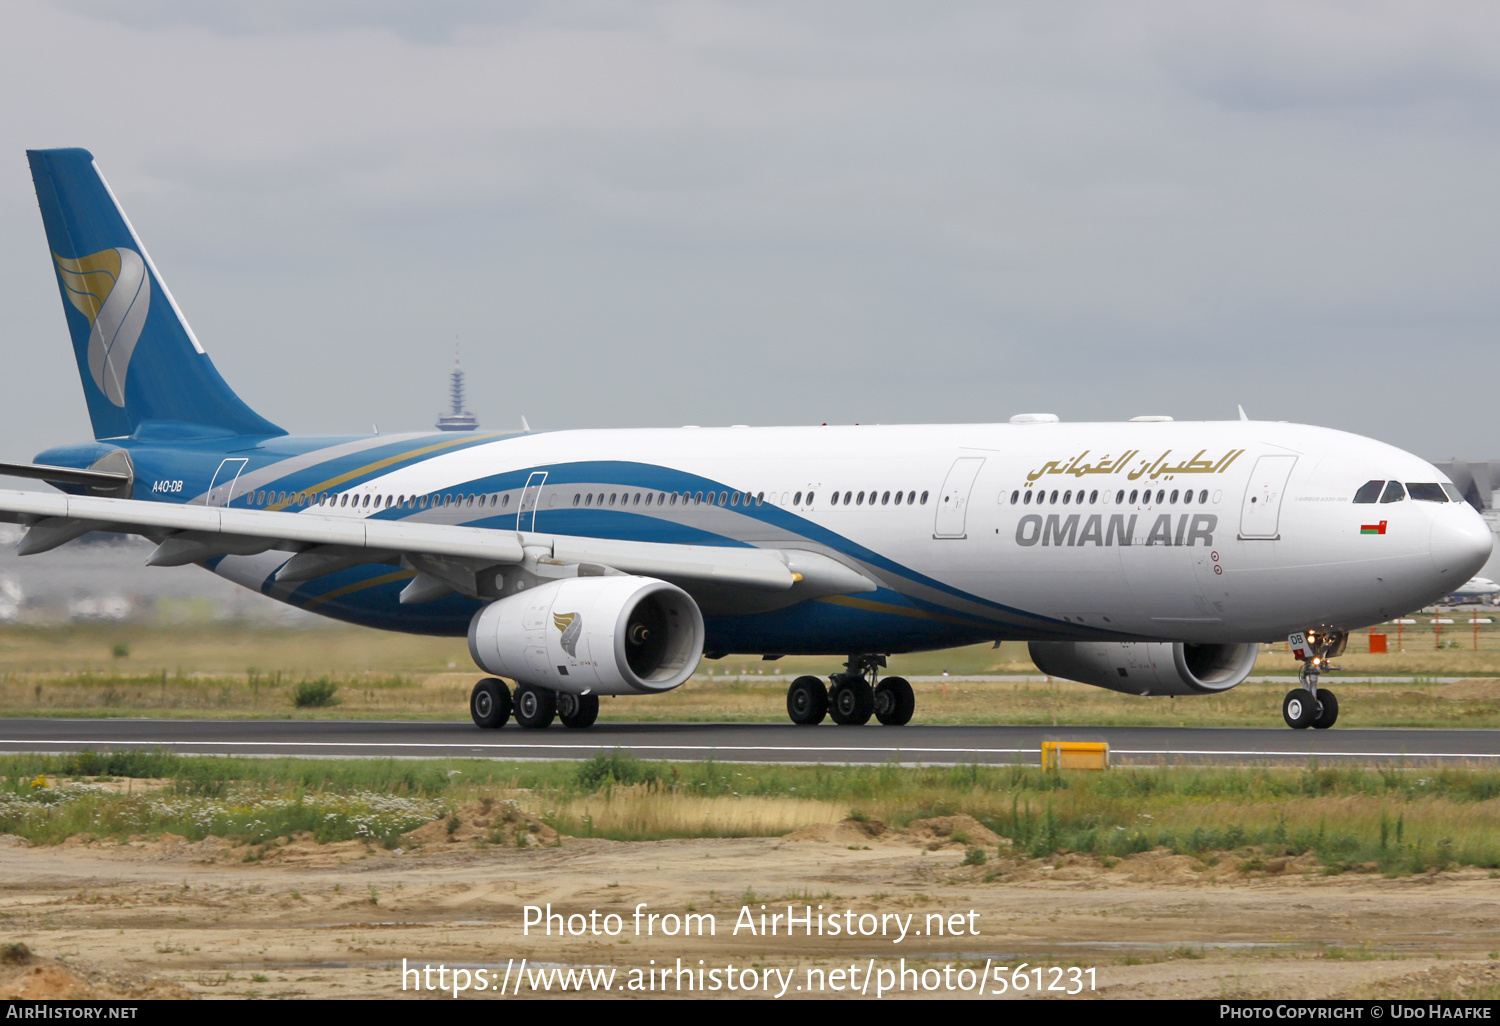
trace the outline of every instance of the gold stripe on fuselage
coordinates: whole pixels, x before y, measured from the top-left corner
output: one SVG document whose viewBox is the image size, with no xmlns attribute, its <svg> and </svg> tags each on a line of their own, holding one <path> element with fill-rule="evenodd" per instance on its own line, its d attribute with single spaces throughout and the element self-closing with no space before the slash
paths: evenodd
<svg viewBox="0 0 1500 1026">
<path fill-rule="evenodd" d="M 332 488 L 360 476 L 414 458 L 479 440 L 486 441 L 508 436 L 509 432 L 478 436 L 471 436 L 435 444 L 379 460 L 309 487 L 289 494 L 289 499 L 285 502 L 268 505 L 266 509 L 270 511 L 280 511 L 293 504 L 296 494 L 316 495 L 326 489 Z"/>
</svg>

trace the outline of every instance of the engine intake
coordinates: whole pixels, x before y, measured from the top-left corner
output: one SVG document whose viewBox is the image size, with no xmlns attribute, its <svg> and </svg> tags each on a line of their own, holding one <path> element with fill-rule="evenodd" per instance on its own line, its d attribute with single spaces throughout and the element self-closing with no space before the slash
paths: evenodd
<svg viewBox="0 0 1500 1026">
<path fill-rule="evenodd" d="M 603 694 L 654 693 L 672 689 L 688 681 L 701 659 L 705 636 L 702 614 L 689 594 L 666 582 L 636 575 L 565 578 L 495 601 L 476 614 L 469 627 L 469 647 L 475 663 L 486 672 L 561 692 Z"/>
<path fill-rule="evenodd" d="M 1031 642 L 1028 647 L 1034 664 L 1046 674 L 1125 693 L 1141 695 L 1191 695 L 1224 692 L 1246 680 L 1258 656 L 1258 644 L 1202 644 L 1174 642 Z"/>
</svg>

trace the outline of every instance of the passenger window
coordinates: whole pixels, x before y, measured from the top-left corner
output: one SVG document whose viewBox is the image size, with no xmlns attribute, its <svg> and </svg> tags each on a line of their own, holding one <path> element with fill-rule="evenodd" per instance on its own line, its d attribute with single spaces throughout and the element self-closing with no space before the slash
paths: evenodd
<svg viewBox="0 0 1500 1026">
<path fill-rule="evenodd" d="M 1357 504 L 1372 504 L 1376 503 L 1385 484 L 1384 480 L 1374 480 L 1367 482 L 1358 489 L 1352 501 Z"/>
<path fill-rule="evenodd" d="M 1158 505 L 1163 503 L 1165 495 L 1165 491 L 1165 489 L 1158 490 L 1156 497 L 1156 502 Z"/>
<path fill-rule="evenodd" d="M 1178 500 L 1179 496 L 1179 490 L 1175 489 L 1171 492 L 1170 501 L 1172 504 L 1176 504 Z"/>
<path fill-rule="evenodd" d="M 1093 505 L 1097 502 L 1099 494 L 1097 490 L 1092 490 L 1089 496 L 1089 504 Z"/>
<path fill-rule="evenodd" d="M 584 496 L 584 505 L 587 507 L 591 507 L 593 503 L 593 495 L 594 494 L 590 493 Z"/>
<path fill-rule="evenodd" d="M 721 507 L 727 505 L 728 496 L 728 492 L 720 492 L 718 498 L 718 503 Z"/>
<path fill-rule="evenodd" d="M 1125 501 L 1125 491 L 1122 489 L 1117 492 L 1115 500 L 1116 505 L 1121 504 Z"/>
<path fill-rule="evenodd" d="M 929 492 L 923 491 L 920 498 L 920 504 L 925 505 L 927 501 L 929 496 Z"/>
<path fill-rule="evenodd" d="M 738 506 L 741 495 L 738 491 L 730 494 L 730 506 Z"/>
<path fill-rule="evenodd" d="M 1198 500 L 1199 504 L 1206 504 L 1208 500 L 1208 491 L 1204 489 L 1200 491 Z"/>
<path fill-rule="evenodd" d="M 882 494 L 881 504 L 884 505 L 888 504 L 891 496 L 891 492 L 887 491 Z"/>
<path fill-rule="evenodd" d="M 1380 500 L 1381 503 L 1389 503 L 1401 501 L 1406 497 L 1400 481 L 1390 481 L 1387 484 Z"/>
<path fill-rule="evenodd" d="M 908 493 L 907 500 L 908 505 L 917 503 L 917 493 L 913 490 Z M 924 493 L 923 500 L 924 505 L 926 493 Z"/>
<path fill-rule="evenodd" d="M 696 492 L 693 497 L 693 504 L 696 505 L 701 504 L 703 497 L 703 492 Z"/>
<path fill-rule="evenodd" d="M 813 505 L 815 497 L 815 493 L 810 491 L 806 497 L 806 504 L 809 506 Z"/>
<path fill-rule="evenodd" d="M 756 505 L 758 506 L 763 504 L 765 496 L 765 493 L 762 491 L 757 494 L 756 499 Z"/>
<path fill-rule="evenodd" d="M 864 491 L 859 491 L 856 497 L 856 505 L 863 505 L 865 495 Z"/>
<path fill-rule="evenodd" d="M 1129 504 L 1136 504 L 1138 500 L 1138 490 L 1131 490 L 1129 497 Z"/>
<path fill-rule="evenodd" d="M 1053 490 L 1050 494 L 1049 500 L 1049 504 L 1056 504 L 1058 501 L 1059 493 L 1057 490 Z"/>
<path fill-rule="evenodd" d="M 843 495 L 843 501 L 846 506 L 851 504 L 853 492 L 849 491 L 845 491 Z"/>
<path fill-rule="evenodd" d="M 1028 490 L 1025 494 L 1023 501 L 1023 504 L 1028 505 L 1031 503 L 1033 493 Z"/>
<path fill-rule="evenodd" d="M 800 506 L 802 502 L 802 492 L 798 490 L 793 498 L 792 505 L 796 506 Z"/>
<path fill-rule="evenodd" d="M 1409 495 L 1413 500 L 1446 503 L 1447 499 L 1440 484 L 1432 483 L 1407 483 L 1407 490 Z"/>
<path fill-rule="evenodd" d="M 1068 490 L 1063 493 L 1062 502 L 1065 505 L 1069 504 L 1071 500 L 1072 494 L 1071 490 Z"/>
</svg>

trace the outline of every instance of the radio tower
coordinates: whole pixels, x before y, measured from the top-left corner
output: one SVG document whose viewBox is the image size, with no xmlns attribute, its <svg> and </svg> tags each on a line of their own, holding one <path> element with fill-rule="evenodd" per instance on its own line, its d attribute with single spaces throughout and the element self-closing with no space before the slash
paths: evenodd
<svg viewBox="0 0 1500 1026">
<path fill-rule="evenodd" d="M 437 429 L 443 431 L 472 431 L 478 428 L 477 418 L 470 412 L 464 408 L 464 373 L 461 367 L 456 345 L 455 350 L 455 367 L 451 374 L 450 387 L 451 412 L 441 415 L 436 424 Z"/>
</svg>

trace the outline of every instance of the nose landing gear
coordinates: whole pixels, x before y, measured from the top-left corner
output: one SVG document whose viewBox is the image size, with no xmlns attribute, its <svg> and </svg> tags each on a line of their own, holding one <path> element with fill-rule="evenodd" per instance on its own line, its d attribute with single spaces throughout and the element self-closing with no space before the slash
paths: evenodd
<svg viewBox="0 0 1500 1026">
<path fill-rule="evenodd" d="M 901 726 L 909 722 L 914 712 L 915 698 L 911 685 L 902 677 L 878 678 L 878 670 L 886 665 L 885 656 L 876 654 L 850 656 L 845 672 L 831 675 L 831 687 L 825 690 L 819 678 L 808 676 L 799 677 L 788 687 L 787 708 L 789 717 L 795 724 L 816 725 L 828 714 L 840 725 L 864 725 L 873 715 L 882 725 Z"/>
<path fill-rule="evenodd" d="M 1317 686 L 1320 673 L 1335 668 L 1329 665 L 1329 660 L 1343 652 L 1348 636 L 1342 631 L 1313 631 L 1292 635 L 1288 639 L 1294 656 L 1303 663 L 1299 679 L 1302 686 L 1289 692 L 1283 700 L 1283 719 L 1292 729 L 1326 729 L 1333 726 L 1338 716 L 1338 701 L 1332 690 Z"/>
</svg>

